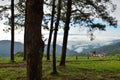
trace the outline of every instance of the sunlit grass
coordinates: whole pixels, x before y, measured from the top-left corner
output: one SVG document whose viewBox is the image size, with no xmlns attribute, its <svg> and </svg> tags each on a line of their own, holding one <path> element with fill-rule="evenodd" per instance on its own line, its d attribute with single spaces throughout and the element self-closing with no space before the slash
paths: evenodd
<svg viewBox="0 0 120 80">
<path fill-rule="evenodd" d="M 57 68 L 58 74 L 56 75 L 51 75 L 52 72 L 52 56 L 50 61 L 48 61 L 46 59 L 46 57 L 43 57 L 43 79 L 46 80 L 77 80 L 119 80 L 120 76 L 120 61 L 114 56 L 98 57 L 90 57 L 88 60 L 88 57 L 86 57 L 78 56 L 77 60 L 76 61 L 76 56 L 67 56 L 66 61 L 66 66 L 64 67 L 59 66 L 60 56 L 57 56 Z M 12 67 L 17 65 L 17 63 L 21 62 L 21 63 L 23 62 L 23 58 L 21 57 L 15 57 L 15 63 L 11 63 L 10 60 L 10 58 L 0 58 L 0 64 L 6 66 L 12 66 L 10 67 L 0 68 L 0 80 L 26 80 L 26 68 L 25 66 L 18 68 L 20 67 Z"/>
<path fill-rule="evenodd" d="M 5 69 L 7 68 L 3 68 L 1 69 L 0 70 L 0 79 L 6 80 L 24 80 L 26 76 L 26 69 L 24 68 L 9 68 Z M 20 78 L 21 79 L 19 79 L 19 78 Z"/>
<path fill-rule="evenodd" d="M 0 58 L 0 63 L 11 63 L 10 57 L 3 57 L 5 58 Z M 23 58 L 21 57 L 16 57 L 14 58 L 15 62 L 23 62 Z"/>
</svg>

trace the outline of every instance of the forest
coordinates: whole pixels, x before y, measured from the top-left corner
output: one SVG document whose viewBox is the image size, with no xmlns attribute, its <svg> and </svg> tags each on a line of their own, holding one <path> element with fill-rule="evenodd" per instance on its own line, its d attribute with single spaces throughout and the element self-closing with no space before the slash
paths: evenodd
<svg viewBox="0 0 120 80">
<path fill-rule="evenodd" d="M 76 55 L 67 56 L 67 49 L 69 33 L 70 28 L 79 25 L 80 28 L 86 28 L 89 36 L 90 41 L 93 41 L 95 38 L 94 32 L 98 30 L 101 31 L 106 31 L 107 27 L 107 26 L 117 28 L 117 19 L 113 17 L 110 13 L 114 12 L 116 8 L 116 5 L 111 1 L 113 0 L 15 0 L 17 1 L 12 0 L 8 0 L 9 4 L 6 3 L 6 0 L 0 0 L 0 2 L 5 2 L 6 4 L 0 6 L 0 21 L 4 21 L 5 19 L 4 25 L 7 25 L 8 27 L 3 29 L 3 32 L 10 32 L 11 36 L 9 57 L 0 57 L 0 80 L 119 80 L 120 78 L 120 63 L 119 65 L 120 59 L 120 47 L 119 43 L 117 43 L 113 45 L 108 45 L 112 47 L 110 47 L 104 46 L 99 48 L 99 51 L 97 48 L 93 49 L 92 50 L 91 45 L 89 49 L 84 49 L 82 53 L 82 54 L 86 54 L 84 56 L 82 55 L 77 55 L 77 53 L 72 53 Z M 15 30 L 17 30 L 21 28 L 21 27 L 24 28 L 24 39 L 23 52 L 19 52 L 15 53 L 15 48 L 20 46 L 15 46 Z M 57 42 L 58 32 L 60 28 L 63 28 L 64 33 L 63 34 L 61 50 L 61 54 L 57 55 Z M 45 39 L 43 34 L 42 29 L 45 29 L 49 31 L 49 35 L 47 39 L 46 38 Z M 101 57 L 100 51 L 105 51 L 106 53 L 110 52 L 110 55 L 104 53 L 103 52 Z M 96 20 L 94 19 L 98 19 L 103 21 L 104 23 L 94 21 Z M 52 53 L 51 50 L 51 46 L 52 48 Z M 46 50 L 45 52 L 45 48 L 46 46 Z M 6 43 L 5 40 L 4 43 Z M 21 43 L 16 43 L 19 44 Z M 3 45 L 5 44 L 0 44 Z"/>
</svg>

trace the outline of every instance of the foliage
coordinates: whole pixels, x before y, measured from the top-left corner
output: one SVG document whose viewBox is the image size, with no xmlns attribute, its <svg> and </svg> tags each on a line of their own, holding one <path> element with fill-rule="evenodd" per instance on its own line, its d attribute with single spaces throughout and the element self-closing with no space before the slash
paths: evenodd
<svg viewBox="0 0 120 80">
<path fill-rule="evenodd" d="M 118 58 L 119 62 L 120 60 L 120 54 L 115 54 L 116 58 Z"/>
<path fill-rule="evenodd" d="M 24 17 L 25 13 L 25 9 L 24 11 L 25 7 L 25 3 L 24 5 L 25 0 L 19 0 L 19 2 L 15 4 L 15 14 L 14 15 L 15 19 L 15 23 L 14 21 L 16 28 L 19 28 L 19 26 L 24 26 L 24 22 L 25 16 Z M 7 20 L 9 20 L 4 23 L 6 25 L 11 25 L 11 13 L 10 15 L 9 11 L 11 7 L 10 6 L 12 5 L 5 5 L 1 6 L 0 14 L 2 15 L 1 18 L 2 16 Z"/>
<path fill-rule="evenodd" d="M 109 25 L 117 27 L 116 26 L 117 23 L 114 17 L 110 16 L 109 12 L 113 12 L 116 8 L 116 5 L 113 4 L 111 0 L 101 0 L 97 1 L 91 0 L 73 0 L 72 8 L 71 23 L 72 27 L 74 25 L 75 27 L 78 23 L 80 27 L 83 26 L 83 27 L 87 27 L 90 29 L 87 29 L 93 33 L 96 29 L 105 30 L 106 25 L 101 23 L 96 23 L 95 24 L 94 19 L 98 19 L 101 20 L 101 19 L 109 24 Z M 25 18 L 25 0 L 18 0 L 20 1 L 16 4 L 15 5 L 15 9 L 17 10 L 15 14 L 15 23 L 17 30 L 19 27 L 20 26 L 24 26 Z M 45 0 L 44 5 L 44 7 L 47 9 L 44 9 L 43 23 L 43 27 L 46 29 L 49 29 L 48 26 L 50 22 L 51 18 L 49 17 L 51 17 L 52 1 L 53 0 Z M 10 14 L 8 12 L 10 8 L 10 5 L 6 5 L 4 6 L 0 6 L 0 13 L 2 13 L 1 15 L 1 19 L 2 19 L 3 14 L 5 18 L 9 20 L 4 24 L 10 25 Z M 66 3 L 68 2 L 63 0 L 62 3 L 63 6 L 61 12 L 62 14 L 61 15 L 60 22 L 63 24 L 64 24 L 66 16 L 65 15 L 67 9 L 65 8 L 67 8 Z M 56 13 L 55 16 L 54 21 L 55 23 L 56 17 Z M 90 36 L 94 36 L 92 35 L 90 34 Z M 59 25 L 62 26 L 63 26 L 63 25 Z"/>
<path fill-rule="evenodd" d="M 72 18 L 71 22 L 74 24 L 79 24 L 80 27 L 88 27 L 88 33 L 90 37 L 90 40 L 94 40 L 94 38 L 95 38 L 93 34 L 95 31 L 96 30 L 105 30 L 105 28 L 107 25 L 114 26 L 116 27 L 117 23 L 117 22 L 114 17 L 112 17 L 109 13 L 109 12 L 113 12 L 115 10 L 116 6 L 117 5 L 115 5 L 110 1 L 112 0 L 98 0 L 100 1 L 96 0 L 74 0 L 73 3 L 72 14 L 71 18 Z M 101 23 L 97 22 L 97 23 L 93 20 L 98 19 L 103 21 L 107 23 L 105 24 Z"/>
<path fill-rule="evenodd" d="M 15 12 L 14 16 L 15 20 L 14 25 L 15 23 L 15 30 L 19 29 L 22 30 L 22 28 L 20 28 L 25 26 L 25 11 L 26 5 L 25 4 L 26 0 L 19 0 L 19 2 L 15 4 Z M 0 19 L 2 20 L 6 19 L 5 20 L 4 24 L 10 26 L 4 29 L 3 30 L 3 31 L 8 32 L 11 30 L 10 24 L 11 26 L 11 14 L 9 12 L 11 7 L 10 6 L 12 5 L 2 5 L 4 6 L 0 6 Z M 47 16 L 43 16 L 43 24 L 42 24 L 44 29 L 49 29 L 48 26 L 47 26 L 50 20 L 50 18 L 48 14 L 45 15 Z"/>
<path fill-rule="evenodd" d="M 25 52 L 20 51 L 16 53 L 15 56 L 18 57 L 23 57 L 24 53 Z"/>
</svg>

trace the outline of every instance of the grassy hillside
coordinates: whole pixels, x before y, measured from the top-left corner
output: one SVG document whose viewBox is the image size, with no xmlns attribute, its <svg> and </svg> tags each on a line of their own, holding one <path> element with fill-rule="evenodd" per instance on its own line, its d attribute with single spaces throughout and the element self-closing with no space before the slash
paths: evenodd
<svg viewBox="0 0 120 80">
<path fill-rule="evenodd" d="M 113 55 L 120 54 L 120 48 L 116 48 L 118 49 L 115 49 L 112 51 L 107 54 Z"/>
<path fill-rule="evenodd" d="M 91 51 L 102 52 L 106 53 L 108 55 L 112 55 L 119 54 L 120 52 L 120 42 L 117 43 L 103 46 L 99 48 L 93 48 L 95 49 L 88 48 L 90 49 L 84 49 L 82 53 L 87 53 Z"/>
<path fill-rule="evenodd" d="M 52 70 L 52 62 L 50 61 L 46 61 L 45 56 L 43 59 L 43 80 L 119 80 L 120 78 L 120 61 L 117 60 L 115 56 L 110 56 L 104 57 L 98 58 L 100 57 L 90 57 L 90 59 L 87 59 L 87 57 L 78 57 L 78 60 L 76 60 L 75 56 L 67 57 L 66 66 L 64 67 L 60 67 L 59 64 L 60 57 L 58 55 L 57 57 L 57 68 L 58 74 L 54 75 L 51 74 Z M 22 61 L 22 58 L 16 58 L 17 63 L 11 63 L 9 62 L 9 58 L 0 58 L 0 80 L 26 80 L 26 63 Z"/>
</svg>

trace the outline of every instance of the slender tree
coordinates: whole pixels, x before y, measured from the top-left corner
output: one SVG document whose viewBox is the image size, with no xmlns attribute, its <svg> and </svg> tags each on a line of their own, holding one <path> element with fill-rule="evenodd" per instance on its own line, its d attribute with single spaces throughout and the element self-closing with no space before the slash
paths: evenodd
<svg viewBox="0 0 120 80">
<path fill-rule="evenodd" d="M 68 5 L 66 6 L 68 6 L 65 24 L 64 33 L 63 43 L 62 50 L 62 54 L 60 64 L 60 66 L 65 66 L 66 53 L 67 41 L 69 28 L 70 16 L 69 18 L 70 14 L 71 13 L 72 21 L 73 24 L 78 24 L 82 26 L 88 27 L 91 40 L 95 39 L 94 38 L 93 31 L 98 29 L 101 30 L 105 30 L 105 25 L 100 23 L 94 23 L 94 19 L 96 18 L 100 18 L 99 19 L 101 18 L 104 22 L 105 21 L 109 23 L 109 25 L 114 26 L 116 26 L 116 23 L 115 18 L 114 18 L 111 16 L 109 14 L 106 7 L 108 6 L 105 4 L 109 4 L 109 6 L 110 6 L 114 9 L 115 9 L 114 5 L 109 1 L 111 0 L 102 0 L 104 1 L 99 0 L 93 1 L 95 0 L 74 0 L 71 2 L 72 1 L 70 0 L 69 0 Z M 74 9 L 72 10 L 70 10 L 71 7 L 71 3 L 72 3 L 73 3 Z M 72 11 L 70 12 L 68 11 Z"/>
<path fill-rule="evenodd" d="M 27 7 L 25 7 L 25 20 L 24 33 L 24 57 L 23 59 L 25 62 L 26 58 L 26 21 L 27 13 L 26 15 L 27 9 Z M 25 4 L 27 4 L 26 1 Z"/>
<path fill-rule="evenodd" d="M 56 64 L 56 44 L 57 38 L 57 34 L 59 23 L 61 11 L 61 0 L 58 0 L 58 4 L 57 13 L 57 20 L 55 24 L 55 29 L 53 41 L 53 72 L 51 73 L 56 74 L 57 73 Z"/>
<path fill-rule="evenodd" d="M 62 48 L 62 53 L 61 57 L 60 66 L 65 66 L 66 53 L 67 45 L 68 36 L 69 28 L 70 19 L 71 13 L 72 0 L 66 0 L 68 1 L 67 4 L 67 9 L 66 18 L 64 30 L 64 34 Z"/>
<path fill-rule="evenodd" d="M 11 61 L 14 62 L 14 0 L 11 0 Z"/>
<path fill-rule="evenodd" d="M 27 15 L 26 18 L 26 47 L 27 61 L 26 59 L 27 63 L 27 80 L 42 80 L 42 59 L 44 48 L 44 43 L 42 39 L 41 28 L 42 21 L 43 15 L 43 0 L 27 0 L 26 4 L 27 2 L 26 8 L 27 6 L 26 15 Z"/>
<path fill-rule="evenodd" d="M 51 20 L 50 31 L 48 40 L 47 51 L 47 60 L 50 60 L 50 46 L 52 37 L 53 29 L 54 18 L 55 10 L 55 0 L 53 0 L 52 7 L 52 13 Z"/>
</svg>

